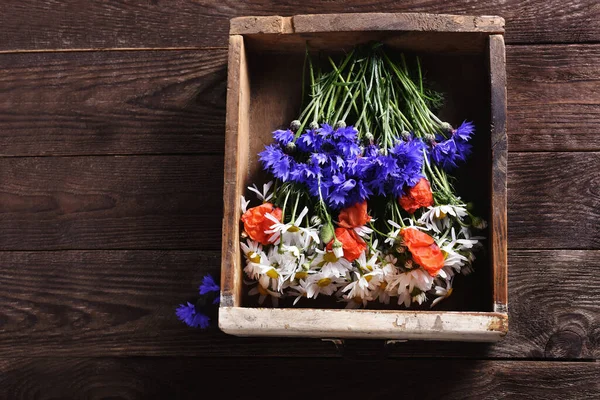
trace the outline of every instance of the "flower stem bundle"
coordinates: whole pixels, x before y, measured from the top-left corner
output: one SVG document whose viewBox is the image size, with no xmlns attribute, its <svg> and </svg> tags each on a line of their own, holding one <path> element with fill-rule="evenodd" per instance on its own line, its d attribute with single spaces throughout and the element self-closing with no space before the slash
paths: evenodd
<svg viewBox="0 0 600 400">
<path fill-rule="evenodd" d="M 408 308 L 413 302 L 421 304 L 431 299 L 431 307 L 451 295 L 455 274 L 469 273 L 482 237 L 473 236 L 473 230 L 485 228 L 485 222 L 472 214 L 453 187 L 450 172 L 466 160 L 471 151 L 470 139 L 474 133 L 474 125 L 466 121 L 456 128 L 438 118 L 434 111 L 442 104 L 442 96 L 426 87 L 419 59 L 402 55 L 391 57 L 380 43 L 356 48 L 338 60 L 328 57 L 313 60 L 307 52 L 304 77 L 304 103 L 297 120 L 292 121 L 289 128 L 273 131 L 274 141 L 259 154 L 263 169 L 273 177 L 260 188 L 253 184 L 247 189 L 258 202 L 252 205 L 242 196 L 242 217 L 243 230 L 241 246 L 245 259 L 244 270 L 251 286 L 249 294 L 258 296 L 261 304 L 268 298 L 275 306 L 282 297 L 294 297 L 294 304 L 321 296 L 331 296 L 351 307 L 369 306 L 369 302 L 389 303 L 392 299 Z"/>
</svg>

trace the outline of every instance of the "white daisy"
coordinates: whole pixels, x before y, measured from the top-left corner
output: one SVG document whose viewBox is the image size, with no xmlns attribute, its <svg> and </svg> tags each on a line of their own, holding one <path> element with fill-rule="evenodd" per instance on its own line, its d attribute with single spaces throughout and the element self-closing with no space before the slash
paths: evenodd
<svg viewBox="0 0 600 400">
<path fill-rule="evenodd" d="M 337 278 L 333 276 L 328 276 L 321 273 L 310 275 L 307 279 L 306 289 L 308 298 L 317 298 L 319 294 L 323 294 L 328 296 L 331 295 L 338 290 L 341 284 L 345 283 L 344 279 Z"/>
<path fill-rule="evenodd" d="M 395 222 L 391 220 L 387 220 L 388 224 L 395 228 L 395 229 L 390 232 L 385 240 L 385 243 L 391 245 L 389 246 L 393 246 L 397 239 L 399 234 L 402 229 L 402 227 Z"/>
<path fill-rule="evenodd" d="M 249 199 L 247 202 L 244 196 L 241 196 L 241 209 L 242 213 L 246 213 L 247 211 L 247 207 L 250 202 Z"/>
<path fill-rule="evenodd" d="M 275 291 L 280 291 L 284 281 L 282 274 L 274 267 L 270 265 L 260 265 L 260 275 L 258 281 L 261 286 L 266 289 L 271 288 Z"/>
<path fill-rule="evenodd" d="M 426 294 L 423 292 L 420 293 L 412 297 L 412 301 L 416 302 L 420 305 L 427 300 Z"/>
<path fill-rule="evenodd" d="M 262 263 L 267 263 L 266 259 L 267 257 L 263 250 L 262 245 L 258 242 L 247 238 L 246 243 L 240 241 L 240 246 L 246 258 L 249 262 Z"/>
<path fill-rule="evenodd" d="M 256 194 L 258 199 L 264 202 L 268 202 L 273 196 L 273 193 L 269 193 L 269 191 L 272 185 L 273 185 L 273 181 L 270 181 L 264 184 L 263 183 L 263 188 L 262 192 L 258 190 L 258 189 L 254 183 L 252 186 L 248 186 L 248 189 Z"/>
<path fill-rule="evenodd" d="M 303 279 L 299 281 L 297 285 L 293 285 L 289 288 L 293 291 L 289 294 L 296 297 L 293 303 L 293 306 L 297 304 L 301 298 L 306 298 L 307 296 L 307 288 L 309 284 L 310 283 L 306 280 Z"/>
<path fill-rule="evenodd" d="M 282 296 L 281 294 L 268 289 L 263 288 L 259 283 L 247 293 L 250 295 L 254 295 L 259 294 L 259 301 L 258 299 L 259 304 L 263 304 L 265 299 L 269 296 L 271 299 L 273 306 L 278 307 L 278 299 Z"/>
<path fill-rule="evenodd" d="M 311 266 L 320 268 L 320 273 L 328 277 L 334 277 L 339 278 L 347 275 L 348 271 L 352 270 L 352 265 L 349 261 L 342 257 L 339 258 L 332 252 L 316 249 L 317 255 L 313 260 Z"/>
<path fill-rule="evenodd" d="M 446 282 L 446 287 L 439 286 L 435 286 L 435 296 L 439 296 L 435 299 L 434 299 L 430 307 L 431 308 L 446 298 L 448 298 L 452 293 L 453 291 L 452 282 L 451 280 Z"/>
<path fill-rule="evenodd" d="M 388 283 L 393 288 L 397 288 L 398 294 L 405 293 L 407 290 L 409 295 L 415 287 L 424 292 L 430 290 L 434 281 L 434 278 L 421 268 L 417 268 L 410 271 L 398 274 L 393 281 Z"/>
<path fill-rule="evenodd" d="M 342 293 L 348 293 L 342 297 L 348 301 L 351 299 L 357 299 L 357 302 L 362 302 L 365 306 L 368 300 L 372 300 L 371 292 L 379 283 L 382 279 L 383 275 L 381 274 L 376 277 L 377 282 L 372 282 L 374 277 L 369 275 L 361 276 L 358 272 L 354 272 L 355 280 L 347 285 L 342 289 Z"/>
<path fill-rule="evenodd" d="M 353 229 L 357 234 L 358 235 L 362 237 L 366 237 L 370 236 L 373 232 L 373 229 L 370 228 L 365 225 L 361 226 L 355 227 Z M 375 220 L 371 220 L 372 222 Z"/>
<path fill-rule="evenodd" d="M 247 239 L 245 243 L 240 241 L 240 245 L 243 251 L 246 256 L 250 251 L 254 252 L 258 253 L 258 252 L 262 251 L 262 246 L 259 242 L 249 239 Z"/>
<path fill-rule="evenodd" d="M 367 273 L 376 270 L 380 268 L 378 261 L 379 253 L 377 252 L 373 253 L 367 261 L 367 252 L 363 251 L 359 256 L 356 261 L 359 267 L 362 271 Z"/>
<path fill-rule="evenodd" d="M 264 216 L 274 222 L 274 224 L 270 226 L 270 229 L 264 232 L 268 234 L 272 234 L 269 238 L 270 242 L 274 243 L 281 237 L 283 237 L 283 242 L 288 245 L 302 246 L 305 242 L 304 235 L 308 235 L 317 245 L 320 241 L 318 231 L 312 228 L 301 227 L 302 220 L 308 212 L 308 208 L 304 207 L 300 214 L 293 221 L 286 224 L 280 221 L 269 213 Z"/>
<path fill-rule="evenodd" d="M 452 223 L 448 215 L 452 216 L 462 221 L 463 218 L 468 215 L 465 204 L 461 204 L 459 205 L 448 205 L 432 206 L 428 207 L 427 211 L 423 213 L 418 222 L 426 226 L 428 230 L 432 230 L 440 234 L 442 230 L 449 229 Z"/>
</svg>

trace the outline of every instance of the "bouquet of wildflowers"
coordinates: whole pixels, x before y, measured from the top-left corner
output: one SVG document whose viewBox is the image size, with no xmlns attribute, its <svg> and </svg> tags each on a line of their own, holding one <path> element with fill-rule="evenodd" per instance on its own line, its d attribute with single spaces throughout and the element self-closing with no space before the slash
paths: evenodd
<svg viewBox="0 0 600 400">
<path fill-rule="evenodd" d="M 455 192 L 450 173 L 468 157 L 471 151 L 470 141 L 475 129 L 472 123 L 464 122 L 456 127 L 438 118 L 434 112 L 442 102 L 441 95 L 425 87 L 419 60 L 401 56 L 393 59 L 380 44 L 359 47 L 337 61 L 327 57 L 326 62 L 316 63 L 306 54 L 307 99 L 298 119 L 291 122 L 289 128 L 273 131 L 273 141 L 259 154 L 263 169 L 273 178 L 268 182 L 248 187 L 249 193 L 257 201 L 241 198 L 243 231 L 240 244 L 244 255 L 250 295 L 258 295 L 261 305 L 268 298 L 275 307 L 281 297 L 293 297 L 295 303 L 330 295 L 350 308 L 366 306 L 371 302 L 389 303 L 392 299 L 405 307 L 430 301 L 432 307 L 452 294 L 454 276 L 469 273 L 482 237 L 473 235 L 474 230 L 485 228 L 485 222 L 471 213 L 471 209 Z"/>
<path fill-rule="evenodd" d="M 454 276 L 458 273 L 469 274 L 481 237 L 473 236 L 472 230 L 485 228 L 485 221 L 471 214 L 468 206 L 455 193 L 449 173 L 469 156 L 474 126 L 466 121 L 456 128 L 439 119 L 432 110 L 441 102 L 440 96 L 424 87 L 418 58 L 411 63 L 403 56 L 393 61 L 380 45 L 354 50 L 337 63 L 329 58 L 329 68 L 316 67 L 308 57 L 310 97 L 298 120 L 292 121 L 289 129 L 273 131 L 274 142 L 259 154 L 263 167 L 274 178 L 260 189 L 254 185 L 248 188 L 261 203 L 253 207 L 242 197 L 242 221 L 244 227 L 241 244 L 246 260 L 245 272 L 253 286 L 249 293 L 258 295 L 261 304 L 269 297 L 275 306 L 280 297 L 295 296 L 294 304 L 304 297 L 334 296 L 349 307 L 365 306 L 373 300 L 388 304 L 392 298 L 407 307 L 413 302 L 421 304 L 431 298 L 433 306 L 451 294 Z"/>
<path fill-rule="evenodd" d="M 431 307 L 451 295 L 453 280 L 458 273 L 469 274 L 482 237 L 472 235 L 474 230 L 486 228 L 485 221 L 470 212 L 470 207 L 454 192 L 451 173 L 471 152 L 469 141 L 474 133 L 473 123 L 465 122 L 456 127 L 439 119 L 434 112 L 441 102 L 441 95 L 424 87 L 419 59 L 410 60 L 403 55 L 393 60 L 379 44 L 355 49 L 338 62 L 328 57 L 326 65 L 315 65 L 307 54 L 309 96 L 299 118 L 291 122 L 289 128 L 273 132 L 273 141 L 259 155 L 263 168 L 273 178 L 260 188 L 254 185 L 247 187 L 257 203 L 241 198 L 243 231 L 241 245 L 246 260 L 244 271 L 249 280 L 249 295 L 258 295 L 261 304 L 268 298 L 277 307 L 279 297 L 295 297 L 294 304 L 304 298 L 315 299 L 319 296 L 333 296 L 351 308 L 365 306 L 375 301 L 387 304 L 393 299 L 406 307 L 431 300 Z"/>
</svg>

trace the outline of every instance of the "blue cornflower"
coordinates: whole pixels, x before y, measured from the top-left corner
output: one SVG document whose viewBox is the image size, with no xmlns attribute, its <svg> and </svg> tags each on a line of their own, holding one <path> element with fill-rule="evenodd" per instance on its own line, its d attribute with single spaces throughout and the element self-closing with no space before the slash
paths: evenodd
<svg viewBox="0 0 600 400">
<path fill-rule="evenodd" d="M 207 316 L 197 311 L 195 306 L 187 301 L 187 304 L 181 304 L 176 310 L 176 314 L 179 319 L 186 324 L 191 327 L 198 328 L 207 328 L 210 323 L 210 318 Z"/>
<path fill-rule="evenodd" d="M 346 127 L 340 127 L 336 129 L 336 130 L 332 132 L 332 135 L 335 140 L 343 139 L 350 142 L 355 142 L 357 137 L 358 131 L 352 126 L 348 126 Z"/>
<path fill-rule="evenodd" d="M 279 142 L 282 146 L 286 146 L 291 142 L 292 142 L 294 138 L 294 134 L 291 130 L 287 129 L 289 130 L 277 130 L 273 132 L 273 138 Z"/>
<path fill-rule="evenodd" d="M 328 158 L 326 154 L 320 153 L 313 153 L 311 156 L 313 163 L 315 163 L 319 165 L 324 165 L 328 160 Z"/>
<path fill-rule="evenodd" d="M 293 158 L 283 152 L 280 146 L 276 144 L 265 146 L 265 149 L 259 155 L 260 160 L 263 164 L 264 169 L 272 173 L 277 178 L 285 182 L 288 178 L 293 166 L 294 162 Z"/>
<path fill-rule="evenodd" d="M 318 134 L 316 130 L 308 130 L 300 136 L 296 142 L 296 145 L 299 151 L 304 152 L 309 152 L 318 151 L 322 144 L 323 138 Z"/>
<path fill-rule="evenodd" d="M 351 190 L 356 186 L 356 181 L 353 179 L 347 179 L 341 174 L 339 175 L 335 175 L 332 177 L 333 189 L 329 194 L 327 200 L 331 207 L 335 209 L 348 205 L 348 195 Z"/>
<path fill-rule="evenodd" d="M 398 196 L 402 195 L 406 187 L 412 187 L 419 181 L 422 176 L 423 158 L 424 156 L 423 151 L 425 147 L 424 143 L 418 139 L 414 139 L 407 142 L 401 142 L 389 151 L 395 159 L 399 168 L 396 173 L 393 193 Z"/>
<path fill-rule="evenodd" d="M 363 174 L 367 187 L 372 191 L 380 195 L 385 195 L 386 193 L 388 183 L 392 176 L 396 171 L 398 167 L 395 159 L 390 155 L 385 155 L 381 154 L 377 151 L 375 156 L 371 157 L 365 162 L 363 164 Z"/>
<path fill-rule="evenodd" d="M 360 153 L 360 148 L 356 142 L 352 140 L 342 139 L 335 144 L 336 146 L 337 153 L 347 158 L 352 158 L 357 157 Z"/>
<path fill-rule="evenodd" d="M 364 151 L 364 156 L 367 157 L 377 157 L 379 153 L 379 147 L 373 144 L 371 144 L 367 146 Z"/>
<path fill-rule="evenodd" d="M 285 155 L 280 146 L 276 144 L 266 145 L 264 150 L 259 154 L 260 161 L 261 161 L 265 170 L 271 170 L 274 165 Z"/>
<path fill-rule="evenodd" d="M 470 140 L 471 136 L 474 132 L 475 128 L 473 123 L 464 121 L 454 132 L 454 135 L 459 138 L 463 141 L 466 142 Z"/>
<path fill-rule="evenodd" d="M 472 147 L 468 142 L 474 132 L 474 125 L 470 122 L 463 122 L 453 133 L 452 137 L 446 140 L 442 137 L 438 137 L 439 142 L 434 145 L 430 152 L 430 156 L 434 163 L 446 170 L 451 170 L 457 167 L 457 162 L 464 162 L 471 153 Z"/>
<path fill-rule="evenodd" d="M 321 128 L 316 131 L 322 136 L 325 137 L 331 136 L 334 131 L 334 130 L 329 124 L 323 123 L 325 124 L 321 124 Z"/>
<path fill-rule="evenodd" d="M 202 295 L 206 294 L 210 292 L 219 292 L 220 288 L 215 282 L 211 275 L 205 275 L 202 280 L 202 282 L 199 288 L 199 294 Z"/>
</svg>

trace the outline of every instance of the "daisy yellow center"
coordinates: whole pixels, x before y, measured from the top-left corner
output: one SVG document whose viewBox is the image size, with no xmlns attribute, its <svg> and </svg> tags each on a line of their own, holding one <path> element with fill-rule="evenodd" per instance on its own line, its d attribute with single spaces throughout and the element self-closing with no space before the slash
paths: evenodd
<svg viewBox="0 0 600 400">
<path fill-rule="evenodd" d="M 372 280 L 373 276 L 371 275 L 368 275 L 364 276 L 364 277 L 367 282 L 370 282 Z"/>
<path fill-rule="evenodd" d="M 373 266 L 369 265 L 365 265 L 367 266 L 365 268 L 370 271 L 373 271 Z"/>
<path fill-rule="evenodd" d="M 323 260 L 330 263 L 337 262 L 338 260 L 338 259 L 333 252 L 328 252 L 323 255 Z"/>
<path fill-rule="evenodd" d="M 288 230 L 288 232 L 294 233 L 299 231 L 300 229 L 300 228 L 294 225 L 292 225 Z"/>
<path fill-rule="evenodd" d="M 258 287 L 258 292 L 262 295 L 267 295 L 268 293 L 266 289 L 264 289 L 260 284 L 256 287 Z"/>
<path fill-rule="evenodd" d="M 387 282 L 383 281 L 382 283 L 381 281 L 380 288 L 384 290 L 385 290 L 387 286 Z"/>
<path fill-rule="evenodd" d="M 277 279 L 279 276 L 278 272 L 276 270 L 272 269 L 271 269 L 265 274 L 269 277 L 273 279 Z"/>
<path fill-rule="evenodd" d="M 304 271 L 300 271 L 302 272 L 297 272 L 295 275 L 296 278 L 299 279 L 305 279 L 307 277 L 308 273 Z"/>
<path fill-rule="evenodd" d="M 448 289 L 448 290 L 445 296 L 443 297 L 447 297 L 446 298 L 450 296 L 452 294 L 453 290 L 453 288 L 452 288 Z"/>
<path fill-rule="evenodd" d="M 248 255 L 249 262 L 250 261 L 254 263 L 260 263 L 260 255 L 255 252 L 250 252 Z"/>
<path fill-rule="evenodd" d="M 321 287 L 325 287 L 330 285 L 332 281 L 330 278 L 321 278 L 317 283 L 318 286 Z"/>
<path fill-rule="evenodd" d="M 448 215 L 445 212 L 441 211 L 439 213 L 439 219 L 442 219 L 446 217 Z"/>
</svg>

